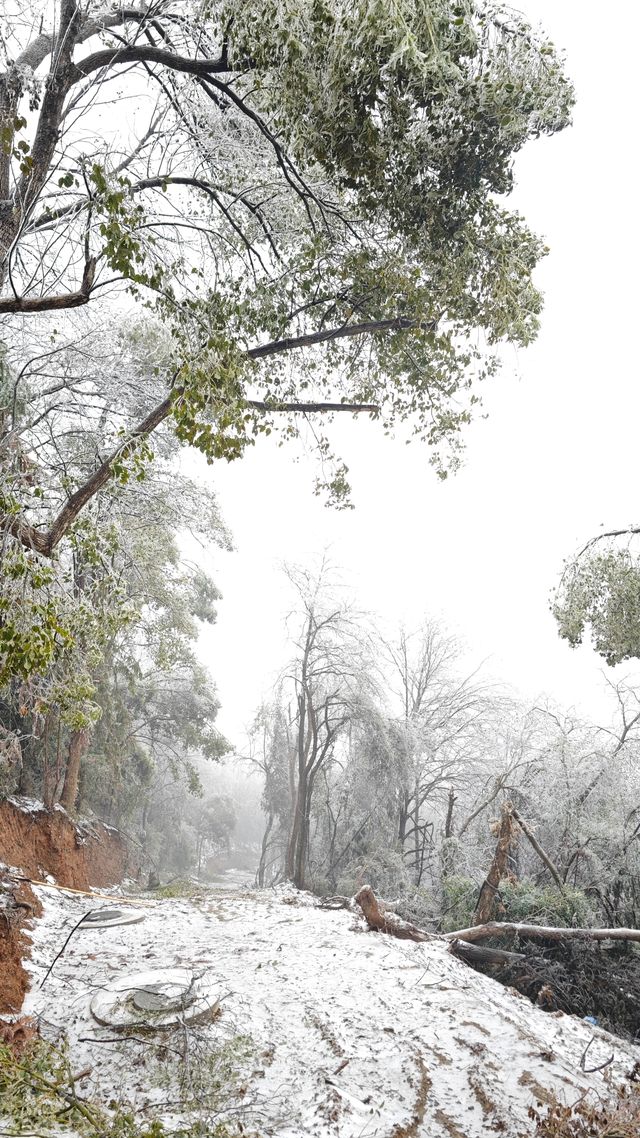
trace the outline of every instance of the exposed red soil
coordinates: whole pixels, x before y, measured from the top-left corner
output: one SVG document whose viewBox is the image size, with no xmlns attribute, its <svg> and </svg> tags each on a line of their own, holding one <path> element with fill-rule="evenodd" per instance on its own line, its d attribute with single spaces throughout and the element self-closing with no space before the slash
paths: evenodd
<svg viewBox="0 0 640 1138">
<path fill-rule="evenodd" d="M 51 874 L 59 885 L 80 889 L 118 884 L 125 876 L 137 876 L 140 870 L 139 860 L 119 833 L 99 823 L 75 824 L 64 811 L 57 809 L 53 811 L 21 809 L 19 803 L 5 800 L 0 802 L 0 862 L 20 870 L 24 875 L 38 882 Z M 24 930 L 25 924 L 41 912 L 40 903 L 28 884 L 0 874 L 0 1013 L 15 1013 L 20 1010 L 29 980 L 21 964 L 31 944 Z"/>
<path fill-rule="evenodd" d="M 42 908 L 39 901 L 27 883 L 0 882 L 0 1012 L 14 1014 L 20 1010 L 28 984 L 28 977 L 22 965 L 22 960 L 28 953 L 31 942 L 24 931 L 25 924 L 32 918 L 41 914 Z M 13 1041 L 13 1032 L 8 1039 L 3 1025 L 0 1025 L 0 1040 L 8 1042 Z"/>
<path fill-rule="evenodd" d="M 27 876 L 41 881 L 47 873 L 52 875 L 58 884 L 79 889 L 117 884 L 127 875 L 137 875 L 139 866 L 126 841 L 119 833 L 98 823 L 74 824 L 65 811 L 58 809 L 48 812 L 43 809 L 35 811 L 22 809 L 11 800 L 0 801 L 0 860 L 10 866 L 17 867 Z"/>
</svg>

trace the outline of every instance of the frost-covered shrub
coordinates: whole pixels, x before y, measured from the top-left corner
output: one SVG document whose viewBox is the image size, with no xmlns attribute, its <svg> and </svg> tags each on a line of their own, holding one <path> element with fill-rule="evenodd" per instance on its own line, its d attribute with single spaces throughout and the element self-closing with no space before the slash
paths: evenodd
<svg viewBox="0 0 640 1138">
<path fill-rule="evenodd" d="M 479 884 L 471 878 L 460 875 L 452 875 L 444 879 L 442 885 L 442 907 L 440 921 L 442 931 L 447 932 L 467 927 L 471 924 L 474 910 L 479 891 Z"/>
<path fill-rule="evenodd" d="M 588 927 L 595 923 L 595 915 L 585 894 L 581 890 L 566 888 L 562 894 L 558 889 L 550 887 L 540 888 L 531 882 L 503 880 L 497 893 L 494 920 L 507 921 L 563 927 Z M 442 902 L 441 929 L 446 932 L 466 927 L 473 923 L 473 915 L 480 887 L 479 883 L 468 877 L 458 875 L 445 878 L 442 887 Z"/>
<path fill-rule="evenodd" d="M 160 1087 L 170 1089 L 177 1101 L 184 1123 L 179 1129 L 167 1126 L 166 1121 L 145 1117 L 132 1102 L 112 1100 L 107 1104 L 74 1093 L 74 1067 L 66 1042 L 54 1045 L 41 1039 L 30 1040 L 20 1054 L 7 1044 L 0 1043 L 0 1133 L 21 1134 L 35 1131 L 58 1135 L 62 1138 L 170 1138 L 178 1134 L 183 1138 L 237 1138 L 248 1133 L 238 1115 L 246 1110 L 245 1072 L 255 1052 L 250 1037 L 238 1035 L 210 1047 L 201 1046 L 188 1064 L 167 1064 L 165 1041 L 156 1046 L 150 1041 L 146 1062 L 151 1066 L 146 1075 Z"/>
<path fill-rule="evenodd" d="M 438 902 L 432 890 L 421 886 L 412 886 L 400 897 L 396 901 L 394 905 L 395 910 L 402 918 L 411 922 L 416 925 L 429 929 L 434 929 L 438 923 L 440 910 Z"/>
<path fill-rule="evenodd" d="M 519 882 L 503 881 L 500 886 L 495 918 L 501 920 L 564 927 L 587 927 L 594 923 L 594 913 L 585 894 L 581 890 L 565 888 L 563 893 L 552 887 L 540 888 L 529 882 Z"/>
</svg>

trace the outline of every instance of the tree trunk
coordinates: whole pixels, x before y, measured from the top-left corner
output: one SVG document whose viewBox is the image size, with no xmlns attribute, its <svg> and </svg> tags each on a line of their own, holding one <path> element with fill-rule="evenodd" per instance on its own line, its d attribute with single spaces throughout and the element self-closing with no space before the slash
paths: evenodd
<svg viewBox="0 0 640 1138">
<path fill-rule="evenodd" d="M 356 894 L 354 899 L 361 909 L 370 930 L 384 932 L 398 938 L 421 942 L 436 940 L 440 938 L 405 921 L 396 914 L 381 907 L 372 890 L 369 886 L 365 886 Z"/>
<path fill-rule="evenodd" d="M 311 777 L 305 787 L 305 806 L 298 835 L 298 846 L 297 850 L 294 882 L 299 889 L 305 888 L 306 874 L 309 859 L 310 837 L 310 815 L 313 790 L 313 778 Z"/>
<path fill-rule="evenodd" d="M 444 837 L 447 839 L 453 836 L 453 815 L 456 797 L 452 786 L 449 790 L 448 798 L 447 813 L 445 822 Z"/>
<path fill-rule="evenodd" d="M 298 708 L 297 739 L 296 752 L 297 785 L 293 802 L 293 812 L 285 865 L 285 876 L 300 889 L 304 888 L 304 859 L 300 859 L 300 845 L 307 809 L 308 790 L 307 785 L 307 759 L 306 734 L 308 713 L 305 688 L 308 658 L 308 631 L 307 634 L 307 646 L 302 665 L 302 689 L 297 698 Z"/>
<path fill-rule="evenodd" d="M 72 732 L 69 745 L 69 752 L 60 804 L 69 812 L 73 812 L 76 806 L 78 791 L 81 763 L 89 745 L 90 733 L 86 726 Z"/>
<path fill-rule="evenodd" d="M 273 825 L 275 815 L 271 811 L 268 815 L 267 824 L 262 838 L 260 859 L 257 874 L 257 883 L 260 888 L 264 887 L 266 866 L 266 858 L 269 847 L 269 838 Z"/>
<path fill-rule="evenodd" d="M 522 953 L 517 953 L 494 948 L 484 948 L 460 939 L 451 941 L 450 950 L 453 954 L 470 963 L 492 964 L 498 966 L 520 962 L 528 958 Z"/>
<path fill-rule="evenodd" d="M 398 829 L 398 838 L 401 848 L 403 848 L 406 838 L 406 829 L 408 818 L 409 799 L 407 793 L 402 791 L 402 797 L 400 805 Z"/>
<path fill-rule="evenodd" d="M 285 870 L 287 878 L 293 882 L 297 888 L 304 889 L 304 879 L 306 844 L 306 829 L 305 822 L 307 811 L 307 788 L 306 777 L 303 773 L 300 779 L 297 788 L 292 825 L 288 844 Z"/>
<path fill-rule="evenodd" d="M 411 832 L 415 843 L 412 852 L 412 868 L 414 885 L 419 885 L 420 867 L 420 803 L 419 784 L 416 782 L 414 789 L 413 798 L 414 805 L 410 815 L 412 827 Z"/>
<path fill-rule="evenodd" d="M 607 939 L 640 942 L 640 929 L 624 928 L 593 928 L 595 929 L 550 927 L 511 922 L 490 922 L 485 924 L 472 927 L 445 934 L 445 939 L 465 941 L 471 943 L 486 938 L 513 935 L 527 938 L 544 939 L 555 941 L 572 940 L 601 941 Z"/>
<path fill-rule="evenodd" d="M 36 785 L 31 756 L 31 748 L 28 746 L 29 740 L 22 742 L 22 754 L 23 756 L 21 764 L 17 792 L 20 796 L 35 797 L 36 793 Z"/>
<path fill-rule="evenodd" d="M 496 897 L 500 882 L 506 873 L 509 851 L 514 838 L 513 814 L 511 804 L 507 802 L 501 806 L 501 814 L 498 832 L 498 839 L 492 863 L 486 878 L 481 888 L 473 918 L 475 925 L 481 925 L 490 920 L 494 913 Z"/>
</svg>

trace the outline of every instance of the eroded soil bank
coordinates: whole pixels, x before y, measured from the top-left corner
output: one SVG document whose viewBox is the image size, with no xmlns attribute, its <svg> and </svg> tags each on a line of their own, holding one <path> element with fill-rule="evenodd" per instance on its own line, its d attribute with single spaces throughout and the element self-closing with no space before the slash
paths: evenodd
<svg viewBox="0 0 640 1138">
<path fill-rule="evenodd" d="M 60 885 L 78 889 L 115 885 L 126 877 L 137 877 L 140 871 L 140 860 L 121 834 L 99 823 L 76 823 L 60 808 L 48 813 L 41 805 L 17 799 L 0 801 L 0 1014 L 15 1014 L 21 1008 L 28 981 L 22 962 L 31 944 L 26 930 L 41 911 L 40 903 L 28 884 L 3 871 L 3 866 L 12 868 L 37 881 L 52 877 Z"/>
<path fill-rule="evenodd" d="M 28 986 L 28 977 L 23 966 L 23 959 L 28 954 L 31 942 L 24 930 L 33 918 L 40 915 L 42 911 L 41 904 L 27 883 L 21 882 L 12 882 L 0 875 L 0 1013 L 16 1014 L 20 1009 Z"/>
</svg>

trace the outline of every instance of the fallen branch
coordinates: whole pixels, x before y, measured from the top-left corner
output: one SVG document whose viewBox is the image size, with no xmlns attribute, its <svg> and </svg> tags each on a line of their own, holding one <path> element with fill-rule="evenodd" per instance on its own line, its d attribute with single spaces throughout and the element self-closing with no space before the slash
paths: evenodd
<svg viewBox="0 0 640 1138">
<path fill-rule="evenodd" d="M 588 1068 L 586 1066 L 586 1060 L 588 1052 L 595 1039 L 594 1035 L 587 1044 L 582 1054 L 580 1062 L 580 1067 L 585 1074 L 591 1074 L 602 1070 L 611 1065 L 614 1062 L 615 1056 L 613 1052 L 610 1057 L 602 1063 L 596 1066 Z"/>
<path fill-rule="evenodd" d="M 558 941 L 575 939 L 599 941 L 611 939 L 640 942 L 640 929 L 624 928 L 596 928 L 592 929 L 551 927 L 510 922 L 490 922 L 485 924 L 459 930 L 446 934 L 445 939 L 465 941 L 469 943 L 488 938 L 515 935 L 526 938 L 536 938 Z"/>
<path fill-rule="evenodd" d="M 354 898 L 341 895 L 324 896 L 319 903 L 319 908 L 329 910 L 336 910 L 340 909 L 353 910 Z"/>
<path fill-rule="evenodd" d="M 9 871 L 6 875 L 18 880 L 42 888 L 52 889 L 77 895 L 107 900 L 115 905 L 128 904 L 139 906 L 153 906 L 156 902 L 137 898 L 129 898 L 97 892 L 78 889 L 36 879 L 32 879 L 25 875 L 17 873 L 13 873 Z"/>
<path fill-rule="evenodd" d="M 549 870 L 561 893 L 565 893 L 565 885 L 561 877 L 557 868 L 549 856 L 537 840 L 535 836 L 527 824 L 521 817 L 515 808 L 512 808 L 511 812 L 514 819 L 518 824 L 530 843 L 532 847 Z"/>
</svg>

